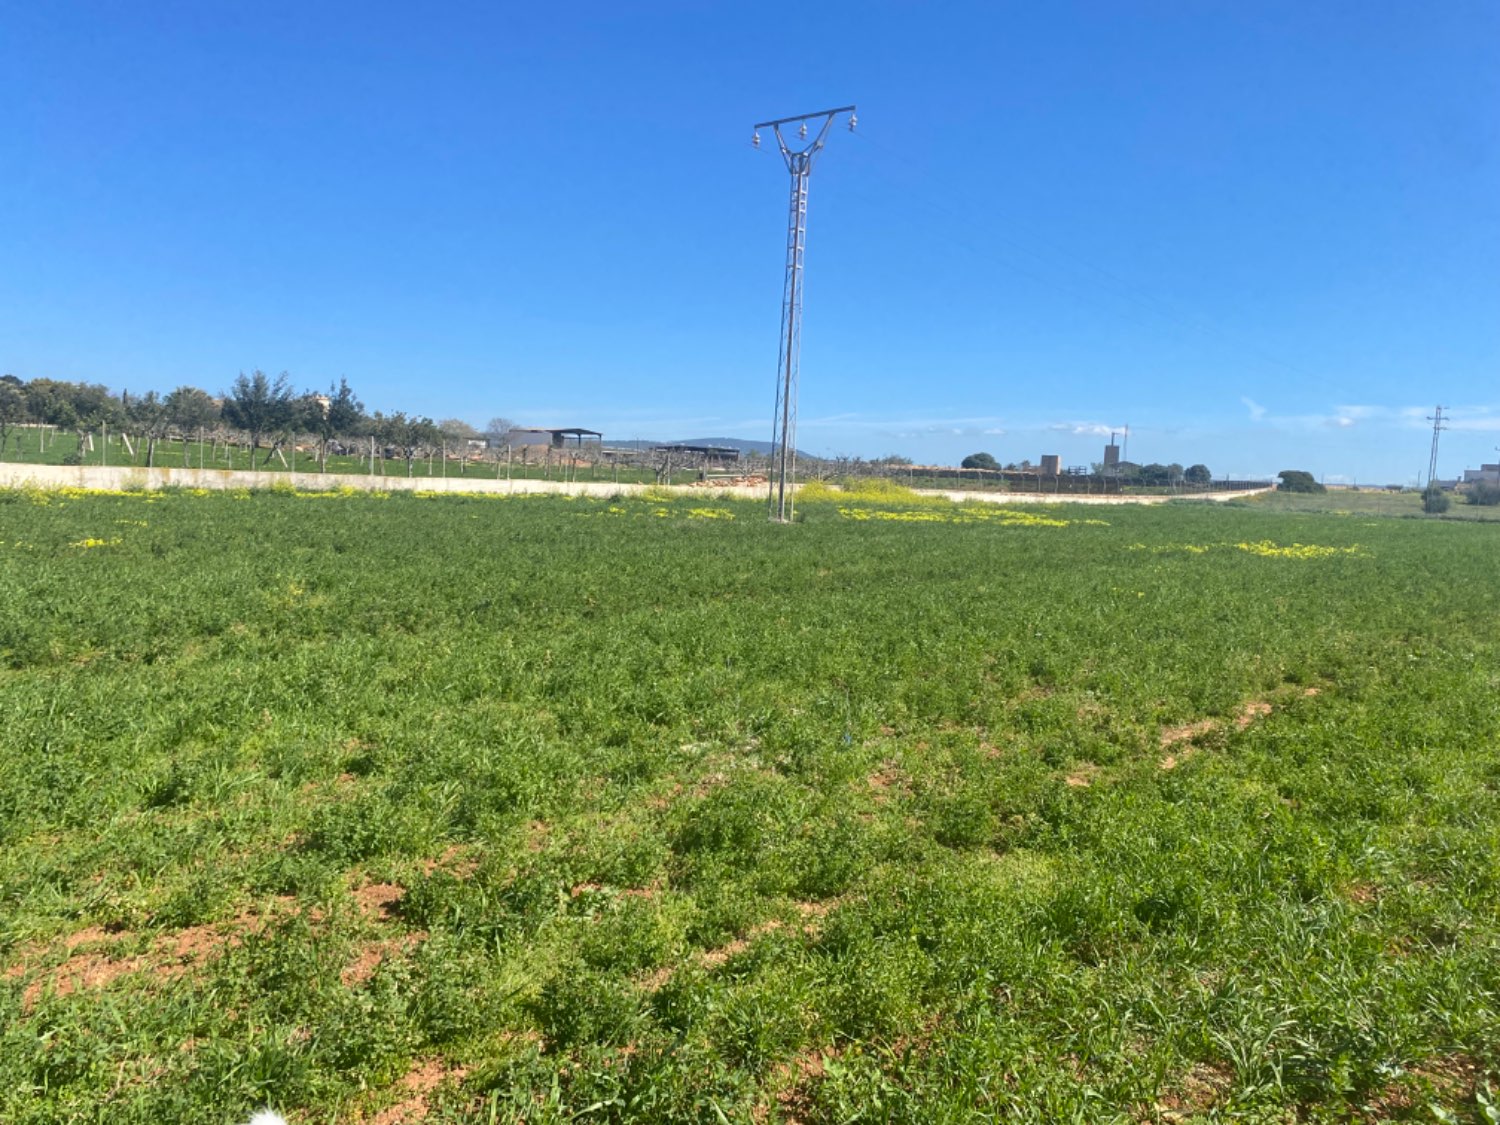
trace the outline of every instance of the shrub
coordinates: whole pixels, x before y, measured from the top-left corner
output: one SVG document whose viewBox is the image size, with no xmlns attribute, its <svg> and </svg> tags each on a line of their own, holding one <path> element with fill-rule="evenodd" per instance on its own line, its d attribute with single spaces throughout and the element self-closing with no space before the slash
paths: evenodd
<svg viewBox="0 0 1500 1125">
<path fill-rule="evenodd" d="M 1449 509 L 1451 501 L 1448 495 L 1435 483 L 1430 483 L 1422 493 L 1423 510 L 1430 514 L 1441 514 Z"/>
<path fill-rule="evenodd" d="M 1500 483 L 1480 482 L 1469 488 L 1466 494 L 1466 502 L 1471 505 L 1484 506 L 1500 506 Z"/>
<path fill-rule="evenodd" d="M 1278 491 L 1305 493 L 1324 493 L 1327 489 L 1313 477 L 1311 473 L 1300 470 L 1283 470 L 1278 475 L 1280 482 L 1278 486 Z"/>
</svg>

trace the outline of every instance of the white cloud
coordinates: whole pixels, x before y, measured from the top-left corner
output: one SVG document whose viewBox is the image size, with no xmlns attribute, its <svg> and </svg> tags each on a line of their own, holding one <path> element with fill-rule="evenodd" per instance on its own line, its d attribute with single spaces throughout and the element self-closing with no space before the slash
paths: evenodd
<svg viewBox="0 0 1500 1125">
<path fill-rule="evenodd" d="M 1109 437 L 1113 434 L 1124 434 L 1124 425 L 1112 425 L 1095 422 L 1085 422 L 1073 421 L 1051 423 L 1046 428 L 1051 431 L 1067 433 L 1077 436 Z"/>
<path fill-rule="evenodd" d="M 1250 410 L 1250 416 L 1253 421 L 1259 421 L 1265 418 L 1268 413 L 1266 409 L 1254 400 L 1247 396 L 1241 396 L 1241 402 Z"/>
</svg>

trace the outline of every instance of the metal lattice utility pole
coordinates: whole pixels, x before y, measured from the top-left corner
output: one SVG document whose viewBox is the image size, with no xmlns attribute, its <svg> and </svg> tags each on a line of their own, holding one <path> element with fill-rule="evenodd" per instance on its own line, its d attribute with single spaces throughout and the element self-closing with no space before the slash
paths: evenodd
<svg viewBox="0 0 1500 1125">
<path fill-rule="evenodd" d="M 760 147 L 760 128 L 772 129 L 791 178 L 786 259 L 771 456 L 770 495 L 771 519 L 783 523 L 791 520 L 794 506 L 797 401 L 808 191 L 811 168 L 837 115 L 848 113 L 851 132 L 857 122 L 853 105 L 759 123 L 754 128 L 753 145 Z M 799 149 L 788 144 L 781 131 L 783 125 L 798 124 Z M 808 120 L 823 119 L 814 138 L 808 143 Z"/>
<path fill-rule="evenodd" d="M 1441 405 L 1437 405 L 1434 416 L 1428 416 L 1428 420 L 1434 422 L 1427 482 L 1427 487 L 1431 488 L 1436 476 L 1440 433 L 1446 428 L 1443 412 L 1445 408 Z"/>
</svg>

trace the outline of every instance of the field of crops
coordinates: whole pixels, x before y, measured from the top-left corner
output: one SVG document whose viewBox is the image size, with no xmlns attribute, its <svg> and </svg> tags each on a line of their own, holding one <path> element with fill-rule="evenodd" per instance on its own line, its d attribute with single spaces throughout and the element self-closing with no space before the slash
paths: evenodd
<svg viewBox="0 0 1500 1125">
<path fill-rule="evenodd" d="M 1187 504 L 1150 508 L 961 508 L 900 498 L 808 500 L 796 526 L 769 526 L 761 504 L 710 501 L 272 494 L 0 494 L 0 1121 L 240 1123 L 266 1105 L 298 1122 L 585 1121 L 1495 1121 L 1500 1036 L 1500 526 Z"/>
</svg>

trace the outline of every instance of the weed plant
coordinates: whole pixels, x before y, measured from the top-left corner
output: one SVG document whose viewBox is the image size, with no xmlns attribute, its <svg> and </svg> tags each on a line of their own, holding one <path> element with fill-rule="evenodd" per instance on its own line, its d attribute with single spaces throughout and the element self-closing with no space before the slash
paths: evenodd
<svg viewBox="0 0 1500 1125">
<path fill-rule="evenodd" d="M 1483 1121 L 1500 1056 L 1500 584 L 1486 581 L 1500 537 L 1491 525 L 1331 516 L 1263 507 L 1028 508 L 1029 519 L 980 518 L 887 496 L 804 497 L 797 526 L 769 525 L 761 505 L 730 501 L 307 495 L 0 493 L 0 1119 L 9 1122 L 240 1122 L 267 1105 L 298 1121 L 803 1121 Z M 848 511 L 950 514 L 943 520 L 850 517 Z"/>
</svg>

